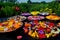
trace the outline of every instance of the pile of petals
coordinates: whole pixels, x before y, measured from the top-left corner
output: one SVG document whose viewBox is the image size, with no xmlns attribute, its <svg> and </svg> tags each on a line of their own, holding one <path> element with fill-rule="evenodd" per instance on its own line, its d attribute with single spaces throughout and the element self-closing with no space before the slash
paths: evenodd
<svg viewBox="0 0 60 40">
<path fill-rule="evenodd" d="M 39 39 L 52 37 L 58 36 L 56 35 L 59 34 L 60 32 L 60 28 L 59 30 L 60 26 L 60 23 L 57 23 L 57 26 L 56 24 L 52 22 L 42 21 L 35 20 L 30 22 L 25 22 L 24 28 L 23 29 L 25 33 L 34 38 L 41 38 Z"/>
<path fill-rule="evenodd" d="M 21 16 L 30 16 L 32 14 L 28 13 L 22 13 Z"/>
<path fill-rule="evenodd" d="M 44 15 L 42 16 L 49 15 L 49 13 L 45 12 L 43 12 L 38 15 Z"/>
<path fill-rule="evenodd" d="M 14 20 L 23 21 L 27 18 L 24 16 L 17 15 L 19 16 L 14 16 L 7 19 L 9 19 L 13 18 Z"/>
<path fill-rule="evenodd" d="M 44 19 L 44 16 L 30 16 L 29 15 L 28 20 L 40 20 Z"/>
<path fill-rule="evenodd" d="M 33 15 L 37 15 L 41 12 L 37 11 L 32 11 L 31 14 Z"/>
<path fill-rule="evenodd" d="M 51 20 L 60 20 L 60 17 L 55 15 L 50 15 L 45 17 L 48 19 Z"/>
<path fill-rule="evenodd" d="M 11 17 L 6 20 L 7 21 L 0 22 L 0 32 L 10 32 L 15 30 L 21 27 L 23 24 L 20 20 L 23 20 L 24 18 L 25 17 L 17 16 L 13 16 L 15 17 Z"/>
</svg>

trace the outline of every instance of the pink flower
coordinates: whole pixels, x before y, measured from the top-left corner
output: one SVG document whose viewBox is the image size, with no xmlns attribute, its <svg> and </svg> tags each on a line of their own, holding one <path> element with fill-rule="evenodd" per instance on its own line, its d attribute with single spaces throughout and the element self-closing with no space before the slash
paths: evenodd
<svg viewBox="0 0 60 40">
<path fill-rule="evenodd" d="M 19 7 L 15 7 L 16 11 L 19 11 L 20 10 Z"/>
<path fill-rule="evenodd" d="M 17 36 L 17 39 L 21 39 L 23 37 L 21 36 Z"/>
</svg>

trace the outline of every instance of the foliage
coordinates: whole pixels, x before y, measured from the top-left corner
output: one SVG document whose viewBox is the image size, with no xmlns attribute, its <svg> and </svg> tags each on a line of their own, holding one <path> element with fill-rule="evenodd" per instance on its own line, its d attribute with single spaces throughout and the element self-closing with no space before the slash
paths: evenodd
<svg viewBox="0 0 60 40">
<path fill-rule="evenodd" d="M 40 12 L 45 12 L 52 13 L 52 9 L 46 8 L 45 9 L 41 9 Z"/>
<path fill-rule="evenodd" d="M 4 7 L 6 8 L 2 8 L 2 10 L 5 16 L 11 16 L 13 14 L 13 10 L 12 7 L 8 6 Z"/>
<path fill-rule="evenodd" d="M 51 12 L 58 14 L 56 15 L 60 15 L 59 12 L 60 14 L 60 3 L 58 2 L 53 1 L 51 2 L 47 2 L 49 3 L 44 2 L 38 3 L 22 3 L 18 4 L 12 3 L 5 2 L 7 3 L 1 3 L 0 1 L 0 15 L 1 13 L 0 17 L 6 17 L 7 15 L 7 17 L 10 16 L 17 15 L 23 12 L 30 12 L 35 11 L 46 12 L 53 13 Z M 19 12 L 18 10 L 17 12 L 15 9 L 16 6 L 20 8 Z M 4 15 L 5 16 L 3 16 L 3 15 Z"/>
</svg>

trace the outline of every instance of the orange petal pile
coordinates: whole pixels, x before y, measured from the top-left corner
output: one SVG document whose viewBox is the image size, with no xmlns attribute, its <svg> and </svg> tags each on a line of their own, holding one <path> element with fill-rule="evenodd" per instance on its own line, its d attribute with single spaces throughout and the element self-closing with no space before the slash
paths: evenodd
<svg viewBox="0 0 60 40">
<path fill-rule="evenodd" d="M 19 28 L 24 24 L 21 22 L 22 19 L 20 15 L 20 18 L 19 18 L 15 16 L 15 17 L 11 17 L 7 19 L 6 21 L 4 21 L 0 23 L 0 32 L 10 32 L 15 30 Z M 24 18 L 24 17 L 23 17 Z M 20 18 L 21 18 L 21 19 Z"/>
<path fill-rule="evenodd" d="M 51 20 L 60 20 L 60 17 L 55 15 L 50 15 L 45 17 L 48 19 Z"/>
</svg>

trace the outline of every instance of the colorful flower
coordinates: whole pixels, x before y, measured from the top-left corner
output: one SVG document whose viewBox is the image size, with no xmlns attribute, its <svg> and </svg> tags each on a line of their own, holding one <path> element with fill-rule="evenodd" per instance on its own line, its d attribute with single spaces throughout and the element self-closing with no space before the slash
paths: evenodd
<svg viewBox="0 0 60 40">
<path fill-rule="evenodd" d="M 51 33 L 47 34 L 45 34 L 48 39 L 52 34 L 53 33 Z"/>
<path fill-rule="evenodd" d="M 44 31 L 43 30 L 39 30 L 38 33 L 40 34 L 44 34 Z"/>
<path fill-rule="evenodd" d="M 48 15 L 50 14 L 46 12 L 43 12 L 39 14 L 44 16 L 46 15 Z"/>
<path fill-rule="evenodd" d="M 28 13 L 23 13 L 20 15 L 25 16 L 30 16 L 32 14 Z"/>
<path fill-rule="evenodd" d="M 28 31 L 28 29 L 27 28 L 23 28 L 25 33 L 29 32 Z"/>
<path fill-rule="evenodd" d="M 59 20 L 60 18 L 59 16 L 50 15 L 45 17 L 48 19 L 51 20 Z"/>
<path fill-rule="evenodd" d="M 41 39 L 46 37 L 45 34 L 37 34 L 39 35 L 39 39 L 40 37 Z"/>
<path fill-rule="evenodd" d="M 39 11 L 34 11 L 30 13 L 33 15 L 38 15 L 39 13 Z"/>
<path fill-rule="evenodd" d="M 50 28 L 46 28 L 47 33 L 48 32 L 51 32 L 51 29 Z"/>
<path fill-rule="evenodd" d="M 19 7 L 15 7 L 16 11 L 19 11 L 20 10 Z"/>
<path fill-rule="evenodd" d="M 41 20 L 45 18 L 42 16 L 30 16 L 29 15 L 28 20 Z"/>
</svg>

